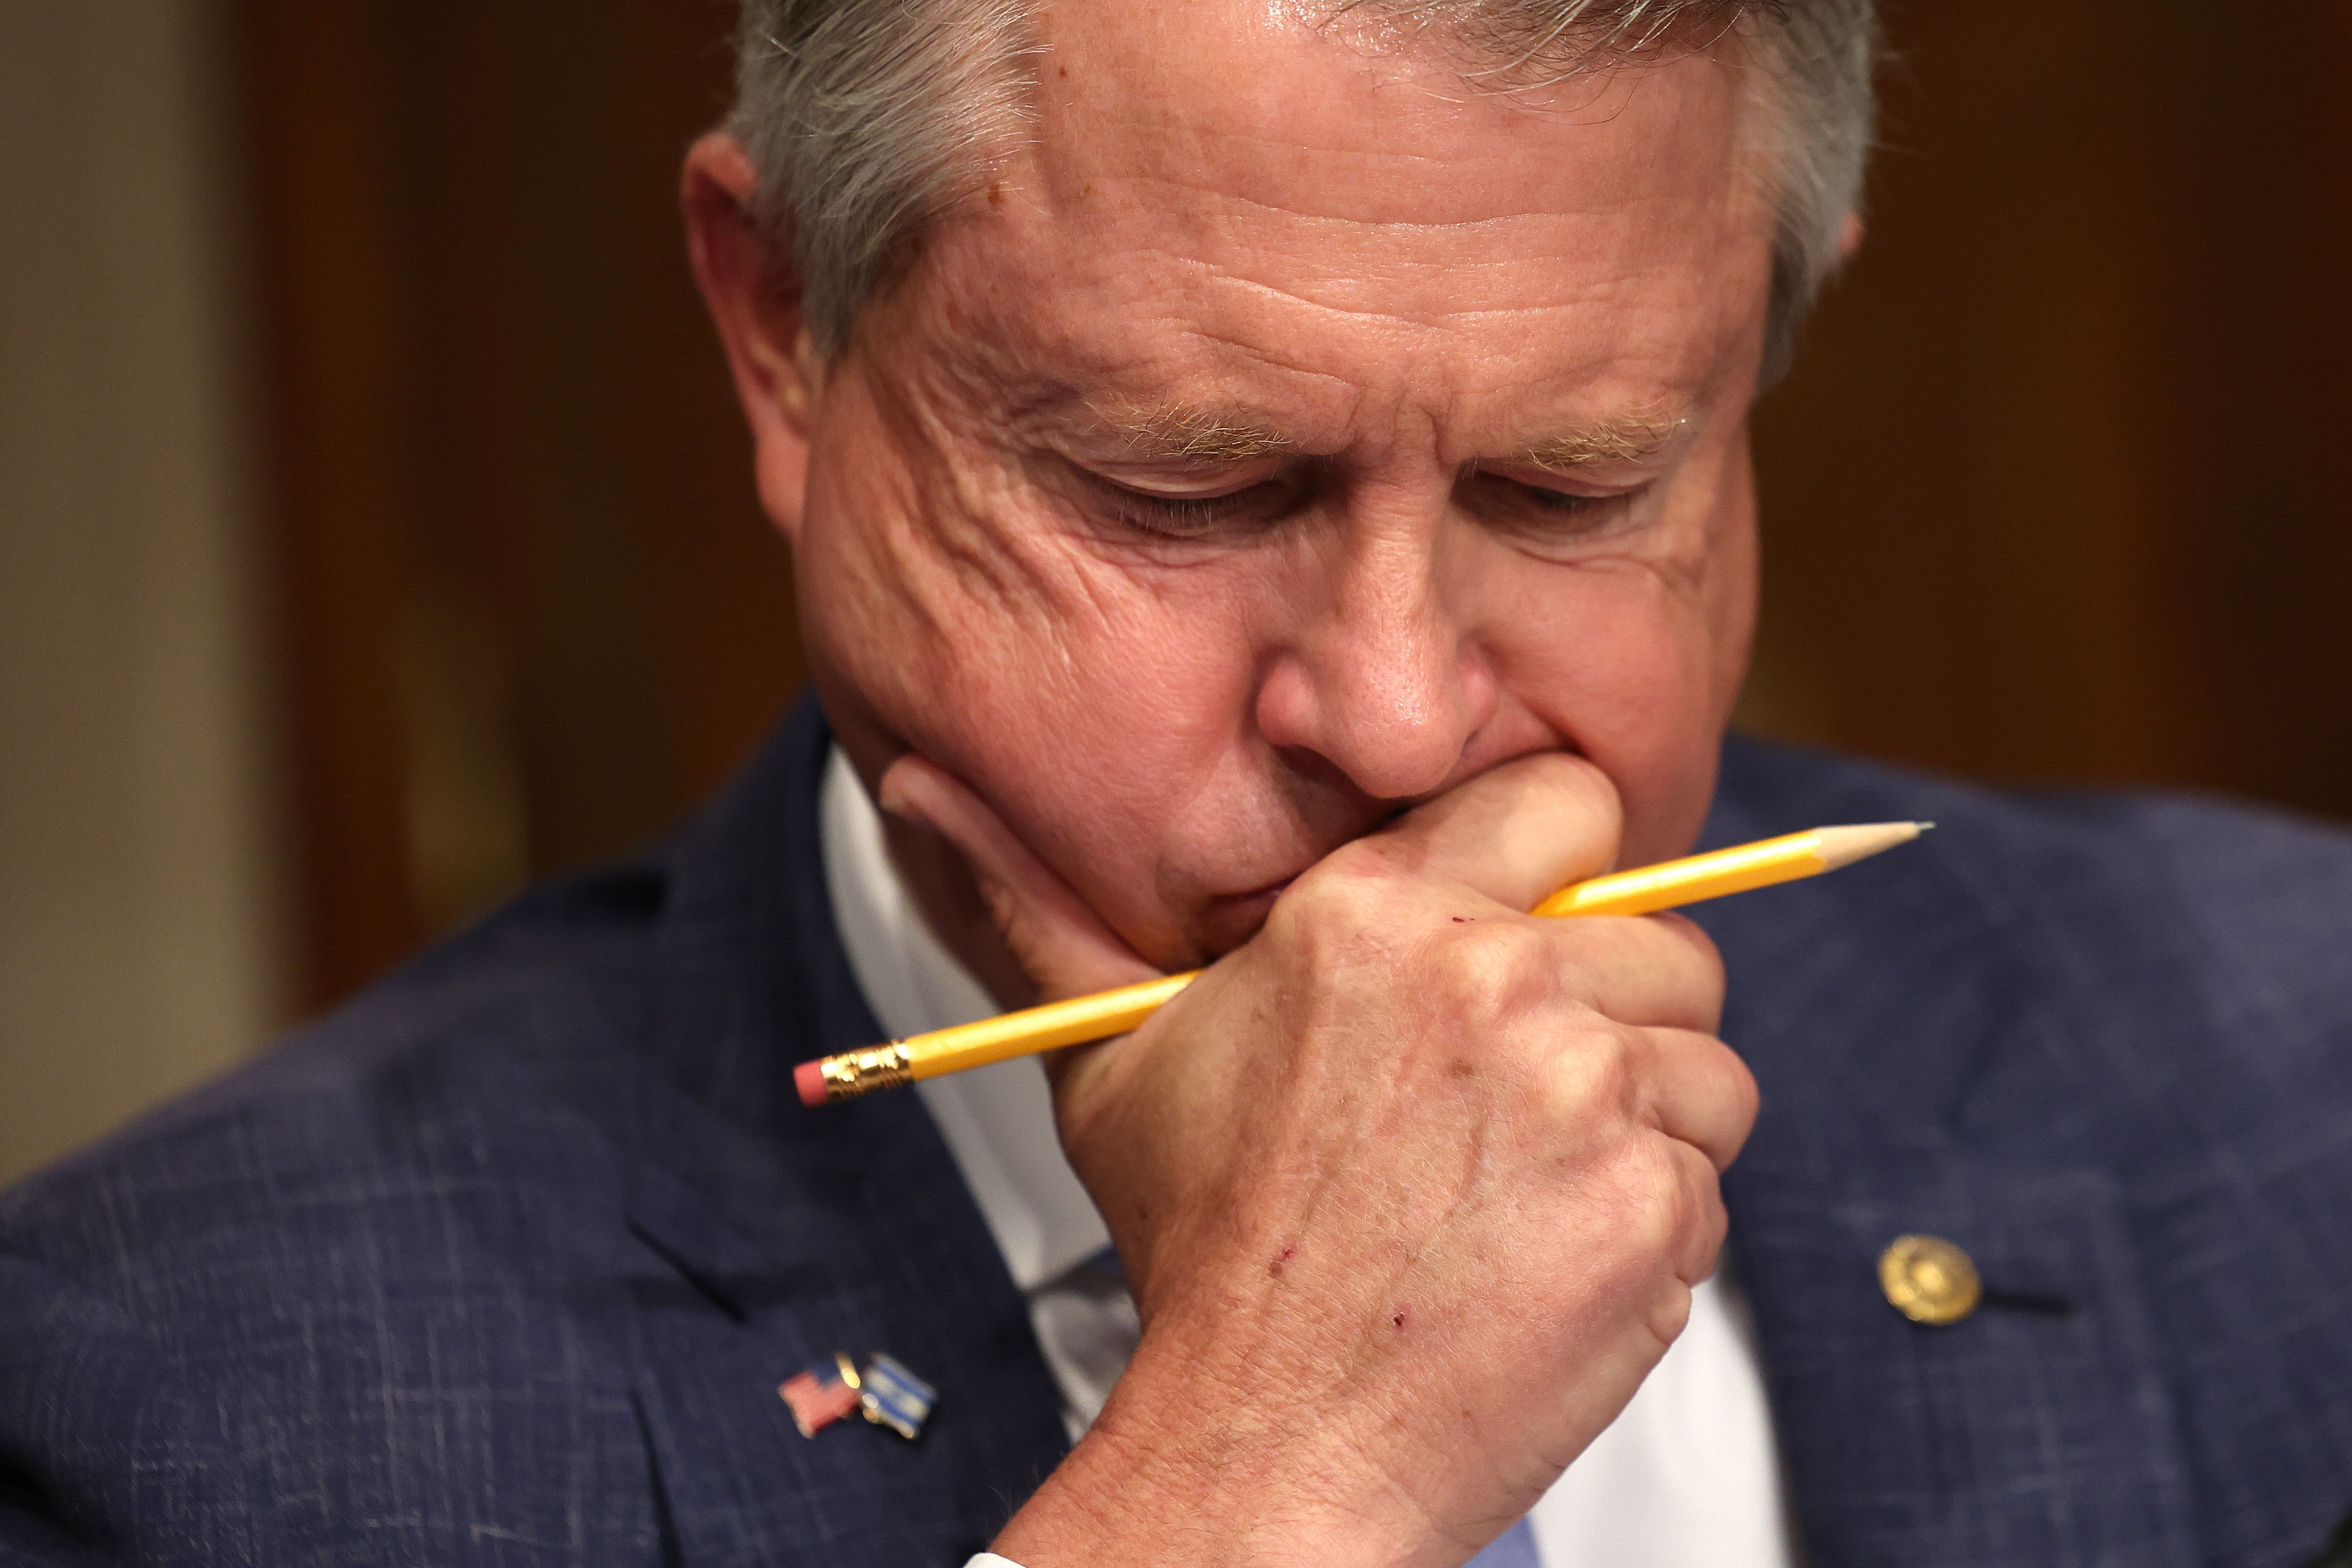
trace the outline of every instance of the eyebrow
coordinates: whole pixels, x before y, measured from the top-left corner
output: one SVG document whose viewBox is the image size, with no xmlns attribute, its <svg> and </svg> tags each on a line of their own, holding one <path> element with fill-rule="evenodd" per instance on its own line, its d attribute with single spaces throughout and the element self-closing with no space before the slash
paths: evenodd
<svg viewBox="0 0 2352 1568">
<path fill-rule="evenodd" d="M 1133 458 L 1211 465 L 1241 463 L 1302 451 L 1302 443 L 1262 424 L 1244 412 L 1179 402 L 1139 406 L 1088 405 L 1088 411 L 1105 430 L 1126 442 Z M 1514 453 L 1514 460 L 1562 472 L 1651 458 L 1675 441 L 1689 420 L 1658 413 L 1614 417 L 1539 440 Z"/>
<path fill-rule="evenodd" d="M 1137 409 L 1095 406 L 1090 410 L 1108 430 L 1125 440 L 1135 457 L 1204 464 L 1232 464 L 1298 452 L 1301 443 L 1257 423 L 1238 410 L 1208 408 L 1181 402 Z"/>
<path fill-rule="evenodd" d="M 1610 420 L 1546 438 L 1525 448 L 1516 455 L 1519 461 L 1561 472 L 1652 457 L 1667 446 L 1689 422 L 1685 419 L 1659 416 L 1634 416 Z"/>
</svg>

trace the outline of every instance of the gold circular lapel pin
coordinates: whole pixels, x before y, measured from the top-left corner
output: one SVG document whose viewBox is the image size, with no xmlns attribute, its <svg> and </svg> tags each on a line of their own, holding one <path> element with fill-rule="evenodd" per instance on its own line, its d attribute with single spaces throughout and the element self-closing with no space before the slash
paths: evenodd
<svg viewBox="0 0 2352 1568">
<path fill-rule="evenodd" d="M 1957 1323 L 1973 1313 L 1983 1297 L 1979 1275 L 1969 1255 L 1951 1242 L 1931 1236 L 1905 1234 L 1890 1244 L 1878 1258 L 1879 1279 L 1886 1300 L 1912 1321 L 1938 1327 Z"/>
</svg>

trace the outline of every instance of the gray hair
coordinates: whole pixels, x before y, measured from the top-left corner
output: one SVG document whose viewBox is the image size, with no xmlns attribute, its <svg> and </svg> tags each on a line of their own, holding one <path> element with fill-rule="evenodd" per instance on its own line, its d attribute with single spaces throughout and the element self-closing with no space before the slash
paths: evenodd
<svg viewBox="0 0 2352 1568">
<path fill-rule="evenodd" d="M 761 174 L 754 216 L 774 235 L 789 231 L 800 268 L 805 319 L 819 349 L 830 356 L 847 345 L 857 311 L 920 228 L 984 184 L 992 159 L 1020 144 L 1033 86 L 1032 0 L 741 0 L 737 101 L 728 124 Z M 1599 58 L 1641 59 L 1698 30 L 1712 40 L 1735 30 L 1751 40 L 1763 85 L 1764 163 L 1775 183 L 1776 215 L 1764 374 L 1769 383 L 1787 365 L 1804 314 L 1839 263 L 1843 222 L 1858 205 L 1874 123 L 1875 0 L 1342 0 L 1333 14 L 1368 10 L 1390 21 L 1441 27 L 1492 63 L 1469 76 L 1507 91 L 1534 80 L 1557 80 Z"/>
</svg>

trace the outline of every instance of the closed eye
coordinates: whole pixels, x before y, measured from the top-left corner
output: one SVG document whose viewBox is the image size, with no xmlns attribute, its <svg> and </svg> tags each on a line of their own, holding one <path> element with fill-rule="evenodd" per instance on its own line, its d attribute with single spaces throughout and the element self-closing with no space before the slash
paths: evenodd
<svg viewBox="0 0 2352 1568">
<path fill-rule="evenodd" d="M 1093 509 L 1119 526 L 1159 539 L 1195 541 L 1256 531 L 1289 514 L 1298 504 L 1305 488 L 1303 480 L 1284 473 L 1229 490 L 1191 494 L 1152 490 L 1118 482 L 1091 470 L 1080 469 Z"/>
<path fill-rule="evenodd" d="M 1535 478 L 1473 468 L 1458 489 L 1457 500 L 1485 525 L 1539 547 L 1580 545 L 1610 539 L 1637 524 L 1646 510 L 1640 504 L 1652 491 L 1649 484 L 1614 489 L 1572 488 Z"/>
</svg>

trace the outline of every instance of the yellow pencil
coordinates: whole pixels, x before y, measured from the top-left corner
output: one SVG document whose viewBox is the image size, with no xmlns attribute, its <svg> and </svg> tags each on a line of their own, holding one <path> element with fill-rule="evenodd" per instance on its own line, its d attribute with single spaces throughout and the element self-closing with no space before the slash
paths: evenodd
<svg viewBox="0 0 2352 1568">
<path fill-rule="evenodd" d="M 795 1084 L 803 1102 L 813 1106 L 1032 1054 L 1106 1038 L 1135 1028 L 1198 975 L 1192 971 L 803 1063 L 794 1070 Z M 1933 824 L 1903 822 L 1818 828 L 1589 879 L 1546 898 L 1532 912 L 1538 916 L 1642 915 L 1837 869 L 1913 839 Z"/>
</svg>

